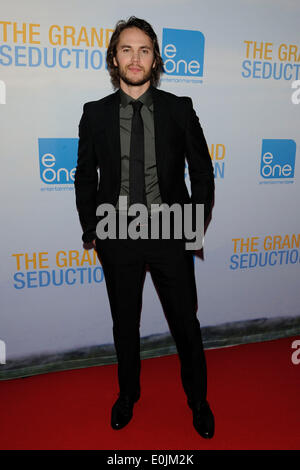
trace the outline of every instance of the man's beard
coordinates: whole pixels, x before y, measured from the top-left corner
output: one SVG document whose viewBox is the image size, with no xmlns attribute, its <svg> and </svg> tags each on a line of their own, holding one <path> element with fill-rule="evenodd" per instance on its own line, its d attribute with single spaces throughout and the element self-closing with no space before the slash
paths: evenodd
<svg viewBox="0 0 300 470">
<path fill-rule="evenodd" d="M 136 81 L 134 81 L 127 77 L 123 69 L 119 67 L 119 75 L 120 77 L 127 85 L 132 86 L 140 86 L 144 84 L 150 80 L 152 76 L 152 66 L 151 68 L 147 74 L 140 80 Z"/>
</svg>

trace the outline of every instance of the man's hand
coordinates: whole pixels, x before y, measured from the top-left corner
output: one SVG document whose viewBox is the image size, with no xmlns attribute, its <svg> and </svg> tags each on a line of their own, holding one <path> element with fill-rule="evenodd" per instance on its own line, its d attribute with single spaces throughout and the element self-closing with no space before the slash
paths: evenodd
<svg viewBox="0 0 300 470">
<path fill-rule="evenodd" d="M 96 239 L 93 240 L 88 242 L 84 242 L 83 244 L 83 248 L 86 250 L 88 250 L 95 249 L 96 251 Z"/>
</svg>

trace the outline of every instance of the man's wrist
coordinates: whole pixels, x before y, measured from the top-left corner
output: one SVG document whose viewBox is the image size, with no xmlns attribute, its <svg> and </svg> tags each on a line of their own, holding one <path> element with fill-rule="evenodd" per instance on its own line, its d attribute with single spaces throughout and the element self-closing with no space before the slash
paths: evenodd
<svg viewBox="0 0 300 470">
<path fill-rule="evenodd" d="M 91 231 L 84 232 L 82 236 L 82 241 L 85 243 L 89 243 L 96 239 L 97 237 L 96 230 L 89 230 Z"/>
</svg>

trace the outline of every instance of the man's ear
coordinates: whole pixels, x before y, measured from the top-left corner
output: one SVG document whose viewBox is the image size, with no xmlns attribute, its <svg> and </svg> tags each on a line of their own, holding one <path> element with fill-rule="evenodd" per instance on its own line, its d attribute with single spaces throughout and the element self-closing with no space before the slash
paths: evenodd
<svg viewBox="0 0 300 470">
<path fill-rule="evenodd" d="M 118 65 L 115 57 L 113 57 L 113 64 L 116 66 L 114 67 L 118 67 Z"/>
</svg>

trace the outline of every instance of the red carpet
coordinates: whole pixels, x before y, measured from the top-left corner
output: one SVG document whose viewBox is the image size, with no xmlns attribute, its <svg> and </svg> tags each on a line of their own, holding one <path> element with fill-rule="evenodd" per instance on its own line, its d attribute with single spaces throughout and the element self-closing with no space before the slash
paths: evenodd
<svg viewBox="0 0 300 470">
<path fill-rule="evenodd" d="M 110 410 L 117 396 L 117 386 L 116 365 L 96 367 L 48 374 L 0 382 L 0 449 L 129 449 L 175 450 L 202 449 L 300 449 L 300 365 L 294 365 L 291 360 L 293 337 L 277 340 L 206 351 L 208 370 L 208 400 L 215 414 L 216 430 L 215 437 L 208 441 L 200 437 L 192 426 L 192 414 L 187 404 L 180 380 L 178 356 L 173 356 L 144 360 L 142 364 L 142 395 L 134 410 L 134 417 L 127 427 L 119 431 L 113 431 L 110 427 Z"/>
</svg>

